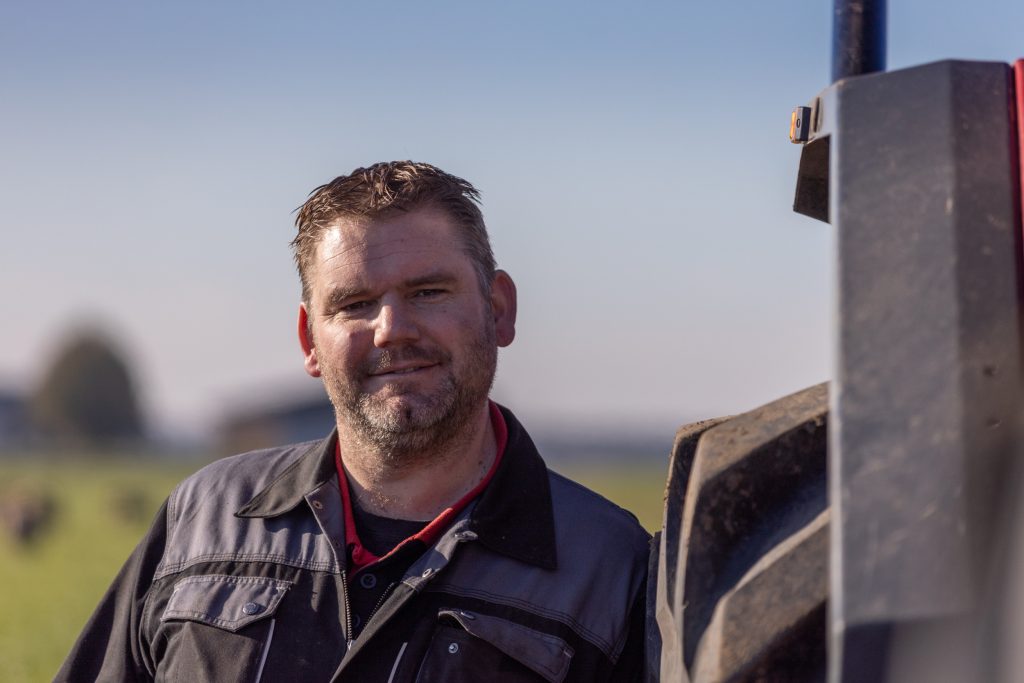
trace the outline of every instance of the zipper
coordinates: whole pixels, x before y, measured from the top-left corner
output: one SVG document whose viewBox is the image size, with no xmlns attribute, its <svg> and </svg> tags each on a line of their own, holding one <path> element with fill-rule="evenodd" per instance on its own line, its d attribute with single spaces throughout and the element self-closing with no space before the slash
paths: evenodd
<svg viewBox="0 0 1024 683">
<path fill-rule="evenodd" d="M 351 650 L 354 639 L 352 636 L 353 632 L 353 626 L 349 596 L 348 591 L 347 574 L 347 570 L 343 569 L 341 573 L 342 585 L 342 594 L 344 605 L 344 609 L 346 645 L 346 651 Z"/>
<path fill-rule="evenodd" d="M 391 582 L 385 589 L 381 595 L 381 596 L 367 617 L 364 623 L 368 624 L 373 617 L 383 605 L 392 590 L 397 584 L 397 582 Z"/>
<path fill-rule="evenodd" d="M 354 640 L 353 635 L 353 624 L 348 589 L 347 574 L 347 570 L 343 570 L 341 575 L 343 587 L 342 590 L 343 594 L 346 635 L 346 642 L 347 650 L 351 649 Z M 385 589 L 375 605 L 363 623 L 365 626 L 383 605 L 390 593 L 397 584 L 397 582 L 391 582 Z"/>
</svg>

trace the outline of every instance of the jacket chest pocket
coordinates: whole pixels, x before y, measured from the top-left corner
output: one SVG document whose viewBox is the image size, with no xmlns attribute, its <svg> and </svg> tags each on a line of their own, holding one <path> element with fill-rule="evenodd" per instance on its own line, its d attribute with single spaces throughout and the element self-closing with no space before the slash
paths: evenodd
<svg viewBox="0 0 1024 683">
<path fill-rule="evenodd" d="M 161 625 L 166 637 L 166 647 L 157 669 L 157 679 L 171 681 L 259 681 L 272 643 L 276 612 L 291 583 L 270 578 L 215 575 L 186 577 L 177 583 L 161 617 Z"/>
<path fill-rule="evenodd" d="M 573 654 L 572 648 L 562 639 L 501 618 L 455 609 L 439 611 L 438 626 L 428 647 L 416 679 L 417 683 L 459 683 L 473 681 L 512 683 L 561 683 L 567 674 Z"/>
</svg>

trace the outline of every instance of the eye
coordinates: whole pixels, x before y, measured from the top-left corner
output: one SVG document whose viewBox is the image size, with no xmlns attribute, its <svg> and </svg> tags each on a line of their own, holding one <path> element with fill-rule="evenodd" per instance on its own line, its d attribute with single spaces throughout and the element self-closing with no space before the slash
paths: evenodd
<svg viewBox="0 0 1024 683">
<path fill-rule="evenodd" d="M 426 288 L 417 290 L 414 294 L 414 298 L 426 299 L 435 298 L 444 294 L 445 290 L 434 288 Z"/>
<path fill-rule="evenodd" d="M 370 306 L 371 306 L 372 302 L 368 300 L 357 300 L 340 306 L 338 310 L 343 313 L 357 313 L 364 310 Z"/>
</svg>

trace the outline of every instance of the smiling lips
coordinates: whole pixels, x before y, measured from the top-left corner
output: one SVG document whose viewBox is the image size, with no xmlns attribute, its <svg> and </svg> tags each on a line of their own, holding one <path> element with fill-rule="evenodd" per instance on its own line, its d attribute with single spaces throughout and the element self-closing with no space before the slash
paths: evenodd
<svg viewBox="0 0 1024 683">
<path fill-rule="evenodd" d="M 421 370 L 430 368 L 435 366 L 437 364 L 425 364 L 419 365 L 395 368 L 389 368 L 373 372 L 370 376 L 402 375 L 410 374 Z"/>
<path fill-rule="evenodd" d="M 378 356 L 370 361 L 364 368 L 365 376 L 387 379 L 410 375 L 439 366 L 450 359 L 447 355 L 439 350 L 413 346 L 408 347 L 382 350 Z"/>
</svg>

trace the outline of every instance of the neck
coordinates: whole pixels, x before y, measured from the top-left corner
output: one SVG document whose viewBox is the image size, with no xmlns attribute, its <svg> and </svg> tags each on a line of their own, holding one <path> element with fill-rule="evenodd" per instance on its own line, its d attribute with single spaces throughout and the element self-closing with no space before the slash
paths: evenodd
<svg viewBox="0 0 1024 683">
<path fill-rule="evenodd" d="M 351 492 L 357 499 L 361 507 L 371 513 L 393 518 L 427 521 L 434 518 L 474 488 L 486 476 L 496 457 L 495 437 L 490 417 L 488 404 L 484 403 L 472 418 L 464 423 L 464 428 L 443 444 L 438 444 L 415 453 L 397 454 L 383 451 L 371 444 L 366 444 L 355 438 L 355 433 L 339 420 L 339 441 L 342 460 L 345 467 Z"/>
</svg>

